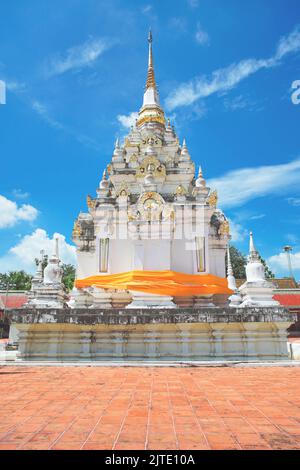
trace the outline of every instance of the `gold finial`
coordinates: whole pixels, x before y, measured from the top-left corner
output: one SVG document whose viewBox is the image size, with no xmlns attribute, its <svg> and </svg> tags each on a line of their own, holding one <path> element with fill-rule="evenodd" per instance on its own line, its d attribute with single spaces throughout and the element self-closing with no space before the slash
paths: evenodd
<svg viewBox="0 0 300 470">
<path fill-rule="evenodd" d="M 152 88 L 156 88 L 155 76 L 154 74 L 153 59 L 152 46 L 152 42 L 153 42 L 151 29 L 150 28 L 148 37 L 149 47 L 149 51 L 148 70 L 146 84 L 146 89 L 152 87 Z"/>
</svg>

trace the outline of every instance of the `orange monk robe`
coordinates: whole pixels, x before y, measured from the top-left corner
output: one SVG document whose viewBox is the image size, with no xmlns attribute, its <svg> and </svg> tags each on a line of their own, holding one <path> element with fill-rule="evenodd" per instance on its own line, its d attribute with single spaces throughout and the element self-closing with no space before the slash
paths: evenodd
<svg viewBox="0 0 300 470">
<path fill-rule="evenodd" d="M 230 295 L 234 292 L 228 288 L 227 279 L 209 274 L 188 274 L 165 270 L 167 271 L 132 271 L 109 275 L 97 275 L 88 277 L 84 279 L 79 279 L 75 281 L 76 288 L 83 288 L 93 286 L 105 289 L 112 289 L 138 291 L 151 294 L 171 296 L 205 295 L 218 294 L 226 294 Z"/>
</svg>

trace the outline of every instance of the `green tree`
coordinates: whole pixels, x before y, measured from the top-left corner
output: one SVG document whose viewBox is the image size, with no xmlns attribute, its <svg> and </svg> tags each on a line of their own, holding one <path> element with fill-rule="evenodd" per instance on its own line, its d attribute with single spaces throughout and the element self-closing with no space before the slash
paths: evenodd
<svg viewBox="0 0 300 470">
<path fill-rule="evenodd" d="M 75 275 L 75 268 L 73 265 L 69 264 L 63 264 L 62 266 L 63 270 L 63 274 L 62 281 L 64 284 L 68 292 L 71 291 L 74 285 Z"/>
<path fill-rule="evenodd" d="M 0 274 L 0 289 L 3 290 L 29 290 L 31 287 L 31 281 L 33 276 L 29 274 L 22 270 L 20 271 L 11 271 L 7 273 L 3 274 Z"/>
<path fill-rule="evenodd" d="M 275 278 L 275 276 L 273 272 L 271 270 L 266 263 L 266 261 L 260 256 L 259 255 L 260 260 L 262 263 L 265 269 L 265 272 L 266 278 L 271 279 Z"/>
<path fill-rule="evenodd" d="M 247 257 L 239 250 L 235 247 L 234 246 L 230 246 L 230 254 L 231 262 L 233 270 L 234 277 L 237 279 L 245 279 L 246 277 L 246 273 L 245 269 L 247 262 Z M 266 263 L 266 262 L 260 255 L 259 257 L 265 269 L 265 272 L 266 278 L 273 279 L 275 276 L 271 270 Z M 226 267 L 227 265 L 227 254 L 226 256 Z"/>
<path fill-rule="evenodd" d="M 235 247 L 231 245 L 229 249 L 230 249 L 230 256 L 233 272 L 234 277 L 237 279 L 245 279 L 246 277 L 246 273 L 245 268 L 247 261 L 247 260 L 246 256 L 239 250 Z M 227 253 L 226 255 L 226 267 L 227 265 Z"/>
</svg>

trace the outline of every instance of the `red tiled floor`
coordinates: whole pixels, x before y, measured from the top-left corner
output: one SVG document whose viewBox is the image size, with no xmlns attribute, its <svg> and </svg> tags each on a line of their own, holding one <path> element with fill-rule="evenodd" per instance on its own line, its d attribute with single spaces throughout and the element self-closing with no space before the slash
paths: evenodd
<svg viewBox="0 0 300 470">
<path fill-rule="evenodd" d="M 9 449 L 81 449 L 85 450 L 110 449 L 147 449 L 156 450 L 183 449 L 300 449 L 300 368 L 294 367 L 187 368 L 113 367 L 42 367 L 6 366 L 0 368 L 0 450 Z"/>
</svg>

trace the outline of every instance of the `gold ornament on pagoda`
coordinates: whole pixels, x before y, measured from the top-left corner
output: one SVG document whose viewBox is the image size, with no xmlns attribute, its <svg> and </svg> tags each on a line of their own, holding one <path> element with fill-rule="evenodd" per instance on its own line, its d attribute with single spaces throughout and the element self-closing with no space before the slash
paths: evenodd
<svg viewBox="0 0 300 470">
<path fill-rule="evenodd" d="M 126 182 L 122 182 L 118 187 L 116 190 L 116 195 L 119 196 L 123 197 L 127 197 L 131 194 L 127 184 Z"/>
<path fill-rule="evenodd" d="M 218 198 L 217 191 L 215 190 L 211 192 L 209 196 L 207 201 L 208 201 L 209 206 L 213 208 L 216 208 L 218 200 Z"/>
<path fill-rule="evenodd" d="M 178 196 L 182 196 L 186 195 L 187 192 L 185 188 L 181 185 L 180 185 L 176 188 L 175 195 Z"/>
<path fill-rule="evenodd" d="M 95 208 L 96 200 L 92 199 L 90 195 L 88 195 L 87 198 L 87 205 L 89 209 L 93 209 Z"/>
<path fill-rule="evenodd" d="M 144 158 L 140 166 L 137 170 L 136 175 L 137 178 L 141 178 L 145 177 L 145 175 L 150 173 L 155 177 L 165 177 L 166 173 L 166 171 L 165 167 L 157 158 L 152 156 L 147 156 L 149 157 Z"/>
<path fill-rule="evenodd" d="M 230 225 L 228 221 L 229 220 L 224 220 L 221 225 L 219 230 L 220 234 L 225 235 L 230 235 Z"/>
<path fill-rule="evenodd" d="M 138 161 L 138 158 L 136 154 L 134 154 L 130 157 L 129 161 L 130 163 L 134 163 Z"/>
<path fill-rule="evenodd" d="M 160 218 L 162 211 L 164 207 L 164 201 L 162 197 L 159 193 L 155 192 L 146 192 L 140 197 L 137 204 L 137 208 L 140 214 L 142 219 L 148 221 L 152 220 L 156 220 Z"/>
<path fill-rule="evenodd" d="M 81 233 L 82 233 L 81 231 L 81 227 L 78 221 L 79 220 L 76 220 L 73 227 L 72 236 L 75 237 L 73 238 L 80 237 Z"/>
</svg>

